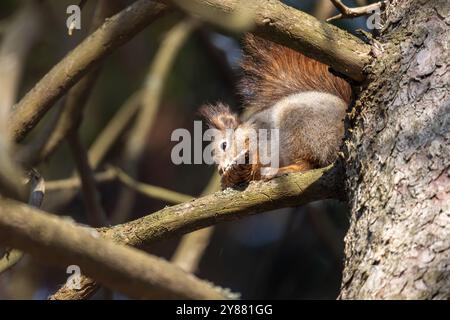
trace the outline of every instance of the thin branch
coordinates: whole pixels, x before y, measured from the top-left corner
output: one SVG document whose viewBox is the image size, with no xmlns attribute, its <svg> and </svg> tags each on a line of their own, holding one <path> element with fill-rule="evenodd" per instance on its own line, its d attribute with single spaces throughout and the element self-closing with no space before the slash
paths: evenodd
<svg viewBox="0 0 450 320">
<path fill-rule="evenodd" d="M 125 184 L 129 188 L 151 198 L 162 200 L 172 204 L 176 204 L 189 201 L 195 198 L 194 197 L 173 191 L 163 188 L 139 182 L 135 180 L 117 167 L 110 167 L 115 173 L 118 180 Z"/>
<path fill-rule="evenodd" d="M 81 187 L 81 179 L 77 176 L 72 176 L 72 177 L 64 179 L 49 181 L 46 184 L 47 192 L 53 192 L 64 191 L 68 190 L 79 191 Z M 94 174 L 94 178 L 97 183 L 104 183 L 108 182 L 113 181 L 117 178 L 116 174 L 113 170 L 110 169 Z"/>
<path fill-rule="evenodd" d="M 122 161 L 125 170 L 132 178 L 137 179 L 137 169 L 143 154 L 147 146 L 148 135 L 154 123 L 162 95 L 165 83 L 177 55 L 182 46 L 196 27 L 198 23 L 192 19 L 185 19 L 175 25 L 166 35 L 150 67 L 147 78 L 144 83 L 141 105 L 135 125 L 131 130 L 129 140 L 126 145 Z M 120 190 L 117 204 L 111 216 L 112 224 L 121 223 L 127 220 L 135 200 L 135 193 L 130 189 Z"/>
<path fill-rule="evenodd" d="M 135 298 L 172 298 L 195 299 L 223 299 L 224 295 L 208 283 L 188 274 L 164 260 L 144 253 L 144 252 L 97 237 L 93 231 L 70 223 L 60 218 L 16 202 L 2 199 L 0 203 L 0 243 L 18 248 L 40 259 L 59 266 L 78 265 L 83 273 L 93 277 L 106 286 L 111 289 L 117 290 Z"/>
<path fill-rule="evenodd" d="M 329 18 L 325 21 L 330 22 L 339 19 L 354 18 L 371 14 L 376 10 L 382 8 L 386 3 L 386 1 L 382 1 L 368 5 L 363 6 L 354 8 L 350 8 L 343 4 L 341 0 L 331 0 L 334 6 L 339 10 L 340 14 Z"/>
<path fill-rule="evenodd" d="M 116 242 L 138 247 L 147 245 L 155 241 L 165 239 L 213 225 L 220 222 L 236 220 L 250 215 L 284 207 L 298 206 L 314 201 L 328 199 L 345 199 L 342 169 L 340 164 L 321 169 L 313 170 L 303 173 L 291 174 L 277 178 L 269 182 L 253 182 L 243 191 L 229 189 L 185 203 L 166 208 L 134 221 L 113 227 L 98 229 L 103 237 L 112 239 Z M 53 295 L 51 299 L 85 299 L 91 296 L 98 288 L 94 281 L 83 277 L 82 281 L 85 285 L 85 290 L 78 292 L 65 286 Z"/>
<path fill-rule="evenodd" d="M 246 0 L 245 5 L 247 10 L 253 14 L 253 23 L 257 26 L 252 32 L 264 38 L 292 48 L 312 58 L 331 66 L 335 70 L 357 81 L 364 80 L 363 69 L 370 60 L 370 46 L 351 34 L 328 23 L 322 22 L 303 12 L 288 6 L 277 0 Z M 203 7 L 226 14 L 234 11 L 239 4 L 239 0 L 190 0 L 189 3 L 197 3 Z"/>
<path fill-rule="evenodd" d="M 76 83 L 82 76 L 95 67 L 115 50 L 126 42 L 157 18 L 167 11 L 167 6 L 148 0 L 139 0 L 109 19 L 95 32 L 85 40 L 47 73 L 35 86 L 15 107 L 8 127 L 16 141 L 22 140 L 25 136 L 39 121 L 54 103 Z"/>
<path fill-rule="evenodd" d="M 86 151 L 80 140 L 79 135 L 77 131 L 72 131 L 67 137 L 71 152 L 74 159 L 81 179 L 83 194 L 87 210 L 87 217 L 90 225 L 95 227 L 104 226 L 108 224 L 106 215 L 102 207 L 99 192 L 98 192 L 92 170 L 89 164 Z"/>
<path fill-rule="evenodd" d="M 176 204 L 192 200 L 194 197 L 167 189 L 160 187 L 140 182 L 135 180 L 117 167 L 109 166 L 109 168 L 103 172 L 97 173 L 94 176 L 96 183 L 101 183 L 110 182 L 117 179 L 128 187 L 150 198 L 161 200 L 171 204 Z M 70 189 L 79 190 L 81 186 L 81 182 L 79 177 L 71 177 L 71 178 L 47 182 L 47 190 L 52 192 Z"/>
</svg>

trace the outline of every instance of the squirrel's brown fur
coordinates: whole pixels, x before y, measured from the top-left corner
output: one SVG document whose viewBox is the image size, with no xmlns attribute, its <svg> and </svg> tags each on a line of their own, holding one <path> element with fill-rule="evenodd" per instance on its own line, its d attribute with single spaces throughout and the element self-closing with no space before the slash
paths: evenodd
<svg viewBox="0 0 450 320">
<path fill-rule="evenodd" d="M 202 106 L 199 110 L 199 114 L 208 122 L 209 126 L 215 128 L 219 130 L 234 129 L 238 126 L 240 122 L 237 114 L 233 113 L 229 107 L 229 106 L 223 103 L 219 102 L 215 104 L 210 104 Z"/>
<path fill-rule="evenodd" d="M 293 50 L 248 34 L 244 39 L 245 54 L 242 64 L 243 75 L 239 85 L 240 94 L 243 98 L 244 114 L 239 118 L 227 105 L 220 103 L 203 107 L 200 111 L 211 127 L 218 129 L 218 134 L 214 137 L 212 149 L 222 177 L 222 187 L 224 188 L 252 180 L 267 179 L 284 173 L 307 170 L 328 165 L 335 160 L 341 143 L 344 130 L 343 121 L 347 107 L 351 98 L 351 87 L 347 82 L 331 73 L 326 65 L 305 56 Z M 280 153 L 273 153 L 278 159 L 276 165 L 264 164 L 258 150 L 250 153 L 252 143 L 250 138 L 253 132 L 261 129 L 278 129 L 279 139 L 274 142 Z"/>
<path fill-rule="evenodd" d="M 350 85 L 344 80 L 331 73 L 327 65 L 309 58 L 298 52 L 289 48 L 258 37 L 248 33 L 244 38 L 243 44 L 244 48 L 244 54 L 241 66 L 243 73 L 238 88 L 247 112 L 252 114 L 273 105 L 279 100 L 292 94 L 307 91 L 315 91 L 326 92 L 338 96 L 348 104 L 352 93 Z"/>
</svg>

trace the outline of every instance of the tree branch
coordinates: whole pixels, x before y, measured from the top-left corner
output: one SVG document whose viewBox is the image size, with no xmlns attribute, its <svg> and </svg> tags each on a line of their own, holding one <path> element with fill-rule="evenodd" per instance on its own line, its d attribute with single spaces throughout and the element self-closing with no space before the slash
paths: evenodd
<svg viewBox="0 0 450 320">
<path fill-rule="evenodd" d="M 117 179 L 127 186 L 129 188 L 142 194 L 152 198 L 162 200 L 167 202 L 176 204 L 189 201 L 195 198 L 194 197 L 163 188 L 143 183 L 135 180 L 130 176 L 118 168 L 114 167 L 111 167 L 115 174 Z"/>
<path fill-rule="evenodd" d="M 194 197 L 164 188 L 144 183 L 137 181 L 118 168 L 112 166 L 108 166 L 108 169 L 102 172 L 96 173 L 93 177 L 97 183 L 102 183 L 112 181 L 117 179 L 129 188 L 150 198 L 161 200 L 171 204 L 177 204 L 195 199 Z M 81 186 L 81 182 L 79 177 L 72 177 L 66 179 L 50 181 L 47 184 L 48 191 L 58 191 L 70 189 L 74 189 L 78 190 Z"/>
<path fill-rule="evenodd" d="M 48 158 L 57 148 L 69 133 L 79 127 L 82 120 L 83 113 L 88 101 L 96 81 L 100 73 L 101 68 L 97 67 L 84 76 L 79 82 L 70 89 L 64 102 L 64 106 L 60 115 L 57 123 L 43 144 L 36 153 L 32 154 L 31 158 L 25 160 L 26 163 L 35 165 Z M 105 19 L 113 13 L 110 4 L 109 0 L 98 0 L 91 25 L 89 29 L 89 34 L 91 34 L 101 26 Z"/>
<path fill-rule="evenodd" d="M 51 106 L 85 74 L 97 65 L 117 48 L 129 40 L 154 20 L 167 11 L 167 6 L 148 0 L 138 0 L 130 6 L 106 21 L 102 26 L 78 46 L 44 76 L 35 86 L 16 106 L 11 118 L 9 129 L 16 141 L 20 141 L 39 121 Z"/>
<path fill-rule="evenodd" d="M 330 0 L 334 5 L 341 13 L 337 15 L 329 18 L 325 21 L 330 22 L 338 19 L 349 18 L 354 18 L 371 14 L 375 10 L 380 9 L 384 4 L 385 6 L 386 1 L 382 1 L 368 5 L 363 6 L 354 8 L 350 8 L 343 4 L 341 0 Z"/>
<path fill-rule="evenodd" d="M 18 248 L 44 260 L 61 266 L 78 265 L 85 274 L 93 277 L 109 288 L 114 289 L 136 298 L 172 298 L 195 299 L 223 299 L 224 295 L 208 283 L 188 274 L 164 260 L 144 253 L 136 249 L 113 243 L 107 240 L 96 237 L 92 230 L 73 225 L 60 218 L 45 213 L 14 201 L 0 199 L 0 243 Z"/>
<path fill-rule="evenodd" d="M 108 225 L 106 214 L 103 209 L 101 203 L 100 195 L 97 189 L 96 182 L 91 168 L 89 164 L 87 153 L 80 139 L 77 131 L 73 131 L 67 135 L 68 141 L 71 151 L 72 156 L 74 159 L 77 167 L 81 182 L 83 199 L 84 199 L 87 211 L 87 217 L 90 225 L 96 227 L 104 226 Z"/>
<path fill-rule="evenodd" d="M 98 229 L 103 237 L 112 239 L 116 242 L 139 247 L 147 245 L 155 241 L 164 239 L 210 226 L 221 222 L 235 220 L 253 214 L 259 213 L 278 208 L 296 206 L 319 200 L 330 199 L 345 199 L 342 169 L 340 164 L 306 172 L 286 175 L 267 182 L 253 182 L 243 191 L 229 189 L 185 203 L 166 208 L 131 222 L 109 228 Z M 94 281 L 83 277 L 82 281 L 85 285 L 85 290 L 78 292 L 65 286 L 53 295 L 50 299 L 85 299 L 91 296 L 97 289 Z"/>
<path fill-rule="evenodd" d="M 243 191 L 229 189 L 185 203 L 165 208 L 152 214 L 131 222 L 105 229 L 101 229 L 105 236 L 121 243 L 140 247 L 155 241 L 197 230 L 220 222 L 234 220 L 248 215 L 285 207 L 297 206 L 314 201 L 333 198 L 342 199 L 343 188 L 341 175 L 338 168 L 330 166 L 322 169 L 312 170 L 308 172 L 283 176 L 267 182 L 253 182 Z"/>
<path fill-rule="evenodd" d="M 321 21 L 303 12 L 288 6 L 277 0 L 246 0 L 245 4 L 246 10 L 253 13 L 253 18 L 256 28 L 252 32 L 264 38 L 292 48 L 312 58 L 331 66 L 335 70 L 357 81 L 364 80 L 363 69 L 370 59 L 370 46 L 365 44 L 359 39 L 345 31 L 327 23 Z M 228 14 L 234 11 L 239 3 L 239 0 L 189 0 L 191 2 L 224 14 Z"/>
</svg>

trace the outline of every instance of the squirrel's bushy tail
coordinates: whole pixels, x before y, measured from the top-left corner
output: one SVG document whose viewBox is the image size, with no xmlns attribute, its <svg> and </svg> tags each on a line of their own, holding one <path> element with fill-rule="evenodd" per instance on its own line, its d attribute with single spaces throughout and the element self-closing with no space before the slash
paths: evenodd
<svg viewBox="0 0 450 320">
<path fill-rule="evenodd" d="M 279 100 L 292 94 L 307 91 L 320 91 L 334 94 L 349 103 L 351 98 L 351 87 L 346 81 L 332 74 L 329 70 L 327 65 L 309 58 L 294 50 L 263 39 L 250 34 L 244 37 L 244 57 L 241 66 L 242 66 L 243 76 L 239 86 L 239 92 L 243 99 L 244 106 L 252 113 L 266 108 L 271 106 Z"/>
</svg>

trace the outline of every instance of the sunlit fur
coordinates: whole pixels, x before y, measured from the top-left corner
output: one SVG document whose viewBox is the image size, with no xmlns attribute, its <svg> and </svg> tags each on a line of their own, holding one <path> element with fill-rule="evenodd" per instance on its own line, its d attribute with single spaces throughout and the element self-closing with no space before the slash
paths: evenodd
<svg viewBox="0 0 450 320">
<path fill-rule="evenodd" d="M 245 109 L 240 119 L 227 105 L 220 103 L 203 107 L 201 113 L 212 127 L 220 130 L 213 142 L 214 157 L 222 177 L 222 188 L 254 180 L 274 177 L 261 175 L 258 153 L 253 154 L 248 163 L 240 164 L 235 162 L 248 154 L 248 140 L 249 130 L 268 129 L 279 129 L 280 136 L 279 155 L 280 173 L 305 170 L 330 164 L 335 160 L 342 140 L 344 129 L 343 122 L 347 106 L 351 98 L 351 87 L 346 81 L 332 74 L 325 65 L 288 48 L 249 35 L 244 38 L 245 55 L 242 63 L 243 77 L 239 86 Z M 223 142 L 227 143 L 227 148 L 222 151 Z"/>
</svg>

